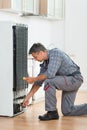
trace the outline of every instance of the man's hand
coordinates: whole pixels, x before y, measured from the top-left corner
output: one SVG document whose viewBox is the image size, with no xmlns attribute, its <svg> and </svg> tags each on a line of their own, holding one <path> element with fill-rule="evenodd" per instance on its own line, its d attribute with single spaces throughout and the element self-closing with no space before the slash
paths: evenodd
<svg viewBox="0 0 87 130">
<path fill-rule="evenodd" d="M 33 77 L 23 77 L 23 81 L 24 79 L 27 83 L 31 84 L 35 82 L 35 78 Z"/>
<path fill-rule="evenodd" d="M 23 77 L 23 81 L 24 79 L 27 83 L 31 84 L 37 81 L 39 81 L 47 79 L 47 76 L 44 74 L 42 74 L 36 77 Z"/>
<path fill-rule="evenodd" d="M 25 98 L 23 102 L 20 104 L 24 107 L 28 106 L 29 102 L 29 100 Z"/>
<path fill-rule="evenodd" d="M 31 89 L 27 95 L 26 96 L 24 100 L 21 104 L 24 108 L 25 107 L 29 105 L 29 101 L 30 99 L 34 94 L 40 87 L 41 86 L 37 86 L 33 85 Z"/>
</svg>

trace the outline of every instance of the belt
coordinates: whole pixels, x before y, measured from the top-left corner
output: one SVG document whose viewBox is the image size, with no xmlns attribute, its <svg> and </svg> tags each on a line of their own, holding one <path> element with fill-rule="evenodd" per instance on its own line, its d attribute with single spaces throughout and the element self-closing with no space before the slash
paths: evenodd
<svg viewBox="0 0 87 130">
<path fill-rule="evenodd" d="M 79 70 L 76 71 L 71 74 L 67 75 L 68 76 L 75 76 L 77 74 L 81 74 Z"/>
</svg>

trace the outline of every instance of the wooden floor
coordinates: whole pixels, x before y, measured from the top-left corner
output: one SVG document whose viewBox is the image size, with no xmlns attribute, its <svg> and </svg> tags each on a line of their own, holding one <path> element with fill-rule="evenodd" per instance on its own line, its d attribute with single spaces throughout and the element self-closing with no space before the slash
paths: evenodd
<svg viewBox="0 0 87 130">
<path fill-rule="evenodd" d="M 44 114 L 45 110 L 44 112 L 44 100 L 43 102 L 35 103 L 35 104 L 30 106 L 26 111 L 27 112 L 25 112 L 20 115 L 13 118 L 5 117 L 0 117 L 0 130 L 83 130 L 87 129 L 87 116 L 68 117 L 64 117 L 61 112 L 60 106 L 61 104 L 60 99 L 61 101 L 61 92 L 59 92 L 57 93 L 58 101 L 58 106 L 57 104 L 58 108 L 60 117 L 59 120 L 43 121 L 39 121 L 38 119 L 38 115 L 43 114 Z M 87 92 L 78 92 L 77 98 L 75 103 L 79 104 L 82 103 L 87 102 Z"/>
</svg>

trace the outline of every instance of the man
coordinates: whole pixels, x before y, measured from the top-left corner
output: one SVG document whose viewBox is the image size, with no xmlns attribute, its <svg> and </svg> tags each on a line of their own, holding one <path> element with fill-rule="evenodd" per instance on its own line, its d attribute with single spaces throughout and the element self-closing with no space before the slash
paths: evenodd
<svg viewBox="0 0 87 130">
<path fill-rule="evenodd" d="M 34 44 L 33 45 L 30 49 L 29 53 L 30 55 L 31 53 L 35 60 L 36 60 L 40 62 L 44 62 L 40 65 L 40 72 L 37 77 L 26 77 L 25 79 L 27 83 L 32 84 L 33 82 L 33 85 L 30 91 L 27 95 L 23 102 L 22 106 L 27 106 L 29 102 L 29 100 L 40 87 L 44 81 L 45 99 L 45 109 L 47 112 L 46 114 L 42 115 L 39 116 L 39 119 L 44 121 L 46 120 L 50 120 L 59 119 L 59 117 L 56 105 L 57 104 L 56 95 L 56 90 L 62 90 L 62 98 L 61 109 L 64 116 L 78 116 L 87 114 L 87 104 L 78 105 L 74 105 L 74 103 L 76 96 L 77 92 L 79 88 L 83 82 L 83 78 L 81 74 L 79 66 L 78 66 L 73 62 L 69 56 L 62 51 L 56 48 L 49 50 L 46 49 L 42 44 L 38 43 Z"/>
</svg>

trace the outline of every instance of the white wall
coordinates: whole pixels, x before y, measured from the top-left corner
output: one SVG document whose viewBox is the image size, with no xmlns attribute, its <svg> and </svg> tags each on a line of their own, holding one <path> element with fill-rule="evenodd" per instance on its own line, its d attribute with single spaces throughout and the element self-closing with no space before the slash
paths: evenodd
<svg viewBox="0 0 87 130">
<path fill-rule="evenodd" d="M 87 89 L 87 62 L 86 58 L 87 52 L 87 0 L 65 0 L 65 48 L 67 53 L 71 55 L 74 60 L 80 65 L 82 73 L 84 77 L 84 83 L 82 87 L 86 89 Z"/>
<path fill-rule="evenodd" d="M 51 24 L 51 38 L 50 45 L 52 45 L 48 47 L 51 48 L 57 47 L 63 50 L 65 49 L 65 43 L 64 39 L 65 41 L 64 37 L 65 39 L 64 34 L 64 20 L 61 20 L 57 21 L 52 21 Z"/>
<path fill-rule="evenodd" d="M 64 49 L 64 34 L 63 36 L 64 32 L 64 22 L 62 19 L 61 21 L 49 20 L 36 16 L 32 16 L 20 17 L 20 16 L 16 14 L 8 13 L 1 11 L 0 12 L 0 20 L 7 20 L 11 21 L 9 20 L 19 23 L 23 23 L 28 25 L 29 27 L 29 47 L 35 42 L 40 42 L 44 44 L 45 45 L 47 46 L 45 47 L 49 47 L 51 45 L 52 47 L 54 43 L 55 47 L 56 47 L 60 46 L 58 47 L 62 49 L 63 47 Z M 56 38 L 56 34 L 58 35 Z"/>
</svg>

